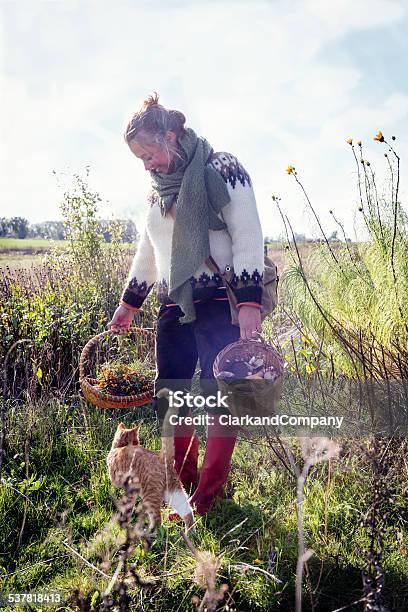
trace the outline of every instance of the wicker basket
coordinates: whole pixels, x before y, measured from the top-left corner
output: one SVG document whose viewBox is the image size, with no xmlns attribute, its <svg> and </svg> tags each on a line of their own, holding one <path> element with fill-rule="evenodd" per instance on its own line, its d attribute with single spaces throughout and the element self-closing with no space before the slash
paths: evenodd
<svg viewBox="0 0 408 612">
<path fill-rule="evenodd" d="M 135 395 L 123 396 L 118 396 L 106 393 L 96 388 L 97 380 L 85 374 L 85 366 L 88 362 L 92 354 L 104 338 L 114 334 L 113 330 L 109 330 L 101 333 L 92 338 L 84 347 L 81 353 L 79 365 L 79 376 L 81 389 L 86 399 L 91 403 L 101 408 L 123 408 L 125 409 L 144 405 L 152 401 L 154 392 L 153 387 L 153 380 L 150 389 L 146 392 Z M 132 327 L 129 332 L 135 334 L 140 338 L 140 336 L 152 346 L 154 338 L 154 332 L 148 329 Z"/>
<path fill-rule="evenodd" d="M 281 396 L 284 368 L 283 361 L 275 349 L 270 345 L 261 340 L 239 340 L 228 345 L 217 355 L 213 367 L 213 371 L 220 390 L 224 395 L 229 395 L 228 406 L 230 413 L 234 416 L 242 417 L 247 416 L 268 416 L 276 414 L 276 408 Z M 263 357 L 266 368 L 272 367 L 278 375 L 275 380 L 261 379 L 256 380 L 246 379 L 219 379 L 219 373 L 228 369 L 228 361 L 237 358 L 248 362 L 253 356 L 257 358 Z"/>
</svg>

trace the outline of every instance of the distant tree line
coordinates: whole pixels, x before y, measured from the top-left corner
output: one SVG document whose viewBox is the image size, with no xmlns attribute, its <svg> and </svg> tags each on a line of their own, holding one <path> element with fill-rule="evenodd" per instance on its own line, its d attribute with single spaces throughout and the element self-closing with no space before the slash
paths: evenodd
<svg viewBox="0 0 408 612">
<path fill-rule="evenodd" d="M 294 239 L 298 244 L 307 243 L 318 243 L 323 242 L 323 238 L 318 238 L 308 237 L 304 234 L 294 232 Z M 272 236 L 264 236 L 264 244 L 272 243 L 277 241 L 283 242 L 287 242 L 287 238 L 283 235 L 281 235 L 277 238 L 273 238 Z M 329 242 L 337 242 L 342 240 L 338 235 L 338 230 L 334 230 L 331 234 L 326 237 Z M 351 242 L 351 239 L 345 238 L 346 242 Z"/>
<path fill-rule="evenodd" d="M 47 221 L 39 223 L 30 223 L 26 218 L 20 217 L 14 217 L 8 218 L 4 217 L 0 217 L 0 237 L 9 237 L 25 239 L 26 238 L 38 238 L 58 240 L 63 240 L 65 235 L 64 223 L 61 221 Z M 138 234 L 135 223 L 130 220 L 115 220 L 115 223 L 119 223 L 121 227 L 123 242 L 133 243 L 137 238 Z M 109 229 L 111 222 L 108 220 L 100 220 L 100 231 L 106 242 L 110 242 L 111 236 Z"/>
</svg>

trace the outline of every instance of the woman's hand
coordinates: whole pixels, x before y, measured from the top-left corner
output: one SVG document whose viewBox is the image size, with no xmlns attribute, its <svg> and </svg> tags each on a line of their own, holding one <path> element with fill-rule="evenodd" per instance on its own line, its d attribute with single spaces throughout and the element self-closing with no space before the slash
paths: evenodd
<svg viewBox="0 0 408 612">
<path fill-rule="evenodd" d="M 129 309 L 124 306 L 120 305 L 116 310 L 108 326 L 109 329 L 118 334 L 121 335 L 125 334 L 129 329 L 133 321 L 134 316 L 135 312 Z"/>
<path fill-rule="evenodd" d="M 239 307 L 238 318 L 240 329 L 240 333 L 241 339 L 256 339 L 256 334 L 261 332 L 261 318 L 260 309 L 256 307 L 252 306 L 247 306 L 243 305 Z"/>
</svg>

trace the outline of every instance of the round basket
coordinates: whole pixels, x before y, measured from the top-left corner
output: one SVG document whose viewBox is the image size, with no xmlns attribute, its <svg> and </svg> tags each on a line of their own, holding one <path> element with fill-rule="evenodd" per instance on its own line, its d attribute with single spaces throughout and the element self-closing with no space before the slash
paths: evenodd
<svg viewBox="0 0 408 612">
<path fill-rule="evenodd" d="M 93 377 L 86 375 L 85 369 L 101 342 L 109 336 L 116 335 L 112 330 L 107 330 L 93 337 L 84 347 L 81 353 L 79 365 L 79 374 L 80 386 L 84 396 L 89 402 L 98 407 L 103 408 L 128 408 L 141 406 L 152 401 L 154 393 L 153 380 L 148 391 L 136 395 L 122 396 L 113 395 L 96 388 L 97 380 Z M 132 327 L 128 332 L 135 335 L 138 340 L 141 340 L 141 351 L 144 357 L 153 347 L 154 334 L 153 330 L 142 328 Z"/>
<path fill-rule="evenodd" d="M 216 357 L 213 367 L 213 372 L 222 393 L 229 395 L 228 406 L 229 411 L 233 416 L 244 417 L 252 415 L 261 416 L 275 414 L 276 408 L 281 396 L 284 367 L 284 361 L 273 347 L 262 340 L 245 340 L 241 339 L 226 346 Z M 273 368 L 277 375 L 276 380 L 261 379 L 257 380 L 245 379 L 219 379 L 219 373 L 228 369 L 229 362 L 236 360 L 249 361 L 252 357 L 263 358 L 266 368 Z"/>
<path fill-rule="evenodd" d="M 252 357 L 263 358 L 266 367 L 271 367 L 277 372 L 278 376 L 282 376 L 284 371 L 284 363 L 281 357 L 273 347 L 262 340 L 244 340 L 242 339 L 227 345 L 217 356 L 214 362 L 213 371 L 215 378 L 218 378 L 220 372 L 227 368 L 227 359 L 241 358 L 243 360 L 247 361 Z"/>
</svg>

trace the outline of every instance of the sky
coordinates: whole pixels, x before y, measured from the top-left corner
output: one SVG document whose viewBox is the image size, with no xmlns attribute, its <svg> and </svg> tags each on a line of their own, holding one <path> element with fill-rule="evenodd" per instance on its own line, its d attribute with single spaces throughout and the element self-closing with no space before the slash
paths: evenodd
<svg viewBox="0 0 408 612">
<path fill-rule="evenodd" d="M 216 150 L 233 153 L 245 167 L 252 178 L 264 235 L 281 236 L 282 225 L 271 195 L 281 196 L 281 204 L 296 232 L 317 236 L 317 230 L 299 187 L 285 169 L 292 163 L 328 233 L 335 229 L 329 210 L 345 223 L 350 238 L 359 229 L 356 167 L 347 138 L 364 141 L 364 157 L 372 162 L 379 186 L 386 181 L 385 145 L 372 140 L 379 129 L 387 138 L 396 135 L 395 147 L 401 156 L 401 199 L 406 203 L 408 144 L 408 87 L 406 58 L 408 54 L 408 3 L 404 0 L 283 0 L 141 0 L 113 2 L 102 0 L 0 0 L 0 216 L 24 216 L 32 222 L 61 219 L 59 203 L 73 173 L 83 174 L 87 164 L 91 167 L 89 184 L 102 195 L 101 217 L 132 218 L 140 228 L 146 213 L 149 175 L 129 150 L 123 139 L 124 127 L 148 94 L 158 91 L 162 105 L 184 112 L 188 126 L 207 139 Z"/>
</svg>

